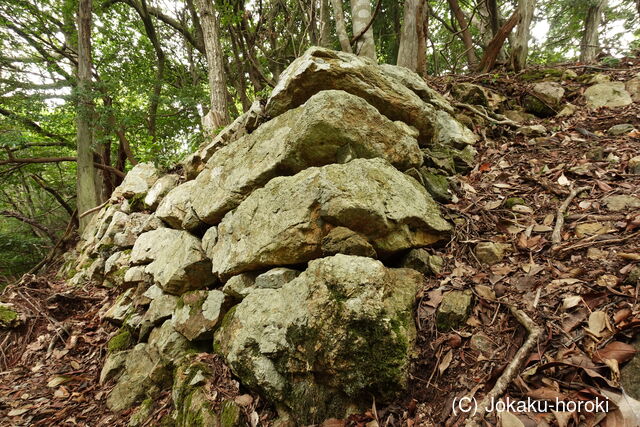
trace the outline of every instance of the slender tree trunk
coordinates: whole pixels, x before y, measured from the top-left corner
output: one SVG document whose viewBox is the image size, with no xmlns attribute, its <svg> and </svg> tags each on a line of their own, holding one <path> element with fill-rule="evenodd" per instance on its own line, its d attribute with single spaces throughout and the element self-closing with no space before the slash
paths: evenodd
<svg viewBox="0 0 640 427">
<path fill-rule="evenodd" d="M 485 50 L 483 57 L 478 66 L 478 71 L 485 73 L 490 71 L 494 67 L 498 56 L 506 39 L 518 22 L 520 16 L 517 8 L 509 19 L 500 29 L 496 35 L 491 41 Z"/>
<path fill-rule="evenodd" d="M 342 4 L 342 0 L 331 0 L 333 8 L 334 17 L 336 24 L 336 30 L 341 47 L 341 50 L 348 53 L 353 53 L 350 43 L 349 37 L 346 29 L 346 25 L 344 15 Z"/>
<path fill-rule="evenodd" d="M 423 0 L 405 0 L 404 5 L 404 13 L 403 22 L 400 35 L 400 41 L 397 61 L 397 65 L 411 69 L 412 71 L 416 71 L 418 67 L 418 23 L 420 19 L 418 12 L 418 8 Z"/>
<path fill-rule="evenodd" d="M 418 44 L 417 55 L 417 65 L 416 72 L 423 77 L 426 76 L 426 52 L 427 48 L 426 45 L 428 34 L 428 15 L 426 6 L 424 1 L 420 1 L 418 7 L 417 14 L 418 18 L 417 27 Z"/>
<path fill-rule="evenodd" d="M 372 18 L 372 13 L 370 0 L 351 0 L 352 24 L 354 36 L 358 34 L 368 25 Z M 355 53 L 360 56 L 364 56 L 376 60 L 376 52 L 372 26 L 369 27 L 356 42 L 355 49 Z"/>
<path fill-rule="evenodd" d="M 329 0 L 320 0 L 319 28 L 319 32 L 320 36 L 318 44 L 323 47 L 331 47 L 330 15 L 329 12 Z"/>
<path fill-rule="evenodd" d="M 526 67 L 526 65 L 528 54 L 528 44 L 530 36 L 530 27 L 535 6 L 535 0 L 519 0 L 518 7 L 521 18 L 517 26 L 511 52 L 511 61 L 513 69 L 517 72 Z"/>
<path fill-rule="evenodd" d="M 77 212 L 82 213 L 98 205 L 100 198 L 100 191 L 96 184 L 96 171 L 93 160 L 93 133 L 92 129 L 93 105 L 91 93 L 91 71 L 92 67 L 91 44 L 92 0 L 79 0 L 79 5 L 77 18 L 78 38 L 78 59 L 77 74 L 78 80 L 77 145 Z M 80 219 L 80 232 L 82 232 L 90 220 L 91 215 L 86 215 Z"/>
<path fill-rule="evenodd" d="M 472 38 L 470 33 L 468 24 L 465 16 L 459 5 L 458 0 L 448 0 L 449 5 L 452 12 L 453 12 L 460 29 L 465 50 L 465 54 L 470 68 L 474 68 L 478 61 L 474 51 Z"/>
<path fill-rule="evenodd" d="M 599 46 L 599 40 L 598 33 L 602 17 L 602 14 L 607 4 L 607 0 L 597 0 L 597 3 L 589 7 L 585 20 L 584 30 L 581 43 L 580 61 L 584 63 L 590 63 L 595 61 Z"/>
<path fill-rule="evenodd" d="M 226 95 L 226 84 L 223 66 L 222 49 L 218 33 L 218 25 L 212 0 L 196 0 L 196 4 L 199 10 L 202 29 L 208 66 L 208 74 L 210 90 L 210 98 L 211 104 L 209 114 L 210 127 L 209 131 L 212 131 L 229 123 L 229 115 L 227 110 Z"/>
</svg>

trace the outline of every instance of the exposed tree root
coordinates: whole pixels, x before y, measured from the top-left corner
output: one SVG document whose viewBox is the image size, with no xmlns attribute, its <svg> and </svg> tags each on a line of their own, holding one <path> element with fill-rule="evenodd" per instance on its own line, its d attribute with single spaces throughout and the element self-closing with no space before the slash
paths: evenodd
<svg viewBox="0 0 640 427">
<path fill-rule="evenodd" d="M 562 240 L 561 234 L 565 219 L 564 216 L 570 204 L 577 194 L 583 191 L 589 190 L 592 187 L 586 186 L 574 188 L 562 204 L 558 207 L 556 215 L 556 221 L 554 229 L 552 233 L 552 245 L 553 243 L 552 251 L 557 250 L 557 246 Z"/>
<path fill-rule="evenodd" d="M 512 314 L 527 331 L 528 335 L 526 341 L 520 348 L 512 360 L 499 378 L 494 386 L 486 395 L 478 405 L 475 415 L 468 419 L 465 424 L 465 427 L 478 427 L 481 425 L 480 420 L 492 401 L 496 399 L 504 393 L 509 385 L 519 373 L 522 366 L 535 346 L 541 334 L 541 330 L 525 312 L 516 308 L 515 306 L 510 305 L 509 307 Z"/>
</svg>

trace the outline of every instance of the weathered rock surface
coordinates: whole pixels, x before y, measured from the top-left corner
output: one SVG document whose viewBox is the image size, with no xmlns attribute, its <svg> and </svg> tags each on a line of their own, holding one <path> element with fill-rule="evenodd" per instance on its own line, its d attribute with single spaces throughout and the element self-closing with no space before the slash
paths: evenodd
<svg viewBox="0 0 640 427">
<path fill-rule="evenodd" d="M 192 194 L 191 203 L 198 217 L 209 224 L 217 224 L 224 214 L 234 208 L 254 190 L 263 186 L 271 179 L 280 175 L 291 175 L 312 166 L 346 162 L 354 158 L 383 157 L 402 170 L 422 163 L 422 157 L 416 139 L 416 132 L 401 122 L 392 122 L 361 98 L 342 91 L 328 90 L 314 95 L 300 107 L 286 112 L 260 127 L 251 134 L 232 143 L 214 154 L 187 193 Z M 177 191 L 179 187 L 165 198 L 165 203 L 175 206 L 177 201 L 170 201 L 173 192 Z M 163 203 L 158 211 L 160 217 L 163 210 Z"/>
<path fill-rule="evenodd" d="M 144 200 L 144 204 L 151 209 L 156 209 L 158 205 L 164 196 L 170 191 L 177 186 L 180 178 L 180 176 L 175 174 L 167 174 L 158 179 L 153 185 L 148 192 Z"/>
<path fill-rule="evenodd" d="M 289 409 L 298 422 L 305 425 L 318 422 L 329 416 L 342 417 L 350 404 L 370 404 L 370 393 L 380 400 L 389 399 L 405 387 L 408 352 L 416 336 L 411 314 L 416 292 L 422 284 L 422 276 L 411 270 L 385 268 L 382 263 L 373 259 L 339 254 L 335 256 L 311 261 L 307 270 L 280 289 L 255 289 L 229 313 L 215 337 L 215 346 L 244 384 L 262 392 L 270 399 Z"/>
<path fill-rule="evenodd" d="M 225 217 L 218 227 L 218 242 L 208 254 L 212 261 L 214 272 L 224 278 L 246 271 L 272 266 L 281 266 L 301 263 L 321 256 L 322 240 L 329 230 L 328 224 L 346 227 L 365 236 L 380 257 L 405 249 L 429 245 L 445 237 L 452 227 L 440 215 L 438 207 L 425 190 L 413 179 L 398 171 L 381 159 L 357 159 L 343 165 L 330 165 L 319 168 L 310 168 L 292 177 L 280 177 L 272 180 L 263 188 L 255 191 L 236 210 Z"/>
<path fill-rule="evenodd" d="M 436 321 L 438 329 L 443 332 L 449 331 L 452 328 L 457 328 L 465 322 L 468 316 L 474 294 L 469 290 L 462 291 L 454 290 L 445 294 L 436 313 Z"/>
<path fill-rule="evenodd" d="M 187 181 L 168 192 L 158 207 L 156 212 L 156 216 L 174 228 L 189 230 L 195 229 L 202 223 L 193 209 L 191 201 L 195 193 L 199 191 L 199 196 L 207 200 L 213 196 L 207 193 L 208 189 L 205 189 L 195 181 Z"/>
<path fill-rule="evenodd" d="M 413 269 L 425 275 L 436 275 L 441 273 L 443 267 L 444 261 L 440 256 L 429 254 L 425 249 L 412 249 L 402 260 L 402 267 Z"/>
<path fill-rule="evenodd" d="M 207 291 L 205 290 L 186 292 L 179 300 L 172 317 L 175 330 L 191 341 L 211 338 L 216 327 L 220 322 L 229 307 L 229 299 L 222 291 L 216 290 Z"/>
<path fill-rule="evenodd" d="M 159 172 L 152 163 L 140 163 L 130 170 L 126 175 L 121 185 L 114 190 L 112 197 L 113 200 L 120 196 L 130 199 L 134 198 L 142 201 L 149 190 L 157 180 L 159 176 Z"/>
<path fill-rule="evenodd" d="M 266 113 L 274 117 L 302 104 L 313 95 L 322 90 L 333 89 L 342 90 L 361 97 L 376 108 L 389 119 L 402 121 L 418 129 L 421 143 L 426 144 L 430 143 L 436 131 L 436 108 L 431 104 L 424 102 L 416 93 L 394 78 L 389 76 L 369 58 L 312 46 L 282 73 L 279 81 L 267 103 Z M 465 140 L 459 143 L 473 143 L 476 139 L 470 131 Z M 456 121 L 451 116 L 450 121 Z"/>
<path fill-rule="evenodd" d="M 424 79 L 416 73 L 405 67 L 388 64 L 380 64 L 379 67 L 386 76 L 394 79 L 414 92 L 424 101 L 451 114 L 454 114 L 454 109 L 444 97 L 428 86 Z"/>
<path fill-rule="evenodd" d="M 554 115 L 561 109 L 561 104 L 564 94 L 564 89 L 559 83 L 548 81 L 543 81 L 533 85 L 531 89 L 531 94 L 526 97 L 524 102 L 526 111 L 534 114 L 540 117 L 546 117 Z"/>
<path fill-rule="evenodd" d="M 606 83 L 598 83 L 586 89 L 584 93 L 585 98 L 588 105 L 593 108 L 607 107 L 609 108 L 626 106 L 634 102 L 629 94 L 625 89 L 625 84 L 621 82 L 608 82 Z"/>
<path fill-rule="evenodd" d="M 345 227 L 334 227 L 322 240 L 322 251 L 325 256 L 334 255 L 340 253 L 347 255 L 355 255 L 376 258 L 377 256 L 376 251 L 364 236 Z"/>
<path fill-rule="evenodd" d="M 268 289 L 276 289 L 280 288 L 298 276 L 300 272 L 296 270 L 288 268 L 279 267 L 270 270 L 257 276 L 253 285 L 257 288 Z"/>
<path fill-rule="evenodd" d="M 475 255 L 480 262 L 487 265 L 491 265 L 496 263 L 501 262 L 504 257 L 504 252 L 505 248 L 503 244 L 490 242 L 479 242 L 474 249 Z"/>
<path fill-rule="evenodd" d="M 131 263 L 136 264 L 151 262 L 144 270 L 153 276 L 156 283 L 167 293 L 178 295 L 190 290 L 201 289 L 215 282 L 215 277 L 211 272 L 211 263 L 204 253 L 199 239 L 185 231 L 169 229 L 158 229 L 143 234 L 138 238 L 131 254 Z"/>
</svg>

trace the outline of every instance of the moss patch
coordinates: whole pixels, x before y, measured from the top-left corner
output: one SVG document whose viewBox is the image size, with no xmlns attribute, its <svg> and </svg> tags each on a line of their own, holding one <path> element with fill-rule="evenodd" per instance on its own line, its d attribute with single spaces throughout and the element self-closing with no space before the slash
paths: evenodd
<svg viewBox="0 0 640 427">
<path fill-rule="evenodd" d="M 119 333 L 110 339 L 107 345 L 109 352 L 115 352 L 124 350 L 132 347 L 133 343 L 133 338 L 129 328 L 123 327 L 119 332 Z"/>
<path fill-rule="evenodd" d="M 3 305 L 0 305 L 0 327 L 13 327 L 17 325 L 19 316 L 17 312 Z"/>
</svg>

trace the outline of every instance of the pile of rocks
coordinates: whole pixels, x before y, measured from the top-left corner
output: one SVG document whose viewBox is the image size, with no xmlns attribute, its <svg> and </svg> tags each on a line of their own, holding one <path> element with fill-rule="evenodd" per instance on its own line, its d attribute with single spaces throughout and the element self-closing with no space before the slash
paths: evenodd
<svg viewBox="0 0 640 427">
<path fill-rule="evenodd" d="M 450 199 L 447 176 L 471 167 L 475 135 L 451 116 L 452 106 L 414 74 L 400 67 L 377 65 L 366 58 L 313 47 L 288 67 L 265 105 L 258 104 L 182 163 L 182 174 L 161 175 L 151 164 L 140 164 L 131 170 L 108 204 L 95 217 L 62 271 L 76 285 L 92 279 L 123 290 L 113 306 L 104 308 L 104 319 L 121 327 L 111 341 L 100 381 L 117 381 L 106 402 L 114 410 L 123 410 L 151 398 L 162 388 L 173 387 L 174 419 L 178 425 L 235 425 L 239 411 L 232 400 L 214 409 L 202 387 L 210 371 L 194 354 L 214 351 L 222 356 L 242 384 L 264 396 L 295 424 L 310 424 L 371 405 L 372 396 L 381 401 L 390 399 L 406 387 L 406 373 L 415 336 L 412 312 L 415 296 L 423 282 L 423 274 L 439 270 L 442 261 L 422 248 L 450 238 L 451 227 L 432 198 Z"/>
</svg>

